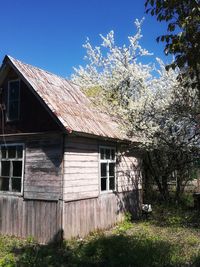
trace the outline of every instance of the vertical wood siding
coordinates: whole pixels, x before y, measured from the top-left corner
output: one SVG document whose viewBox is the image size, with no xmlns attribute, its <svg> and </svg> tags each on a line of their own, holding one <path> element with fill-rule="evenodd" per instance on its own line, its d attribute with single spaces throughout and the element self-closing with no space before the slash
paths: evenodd
<svg viewBox="0 0 200 267">
<path fill-rule="evenodd" d="M 133 215 L 138 216 L 141 194 L 139 190 L 138 191 L 115 194 L 114 193 L 102 195 L 97 198 L 88 199 L 69 202 L 64 202 L 63 216 L 63 220 L 64 238 L 68 239 L 76 236 L 83 237 L 95 230 L 100 229 L 105 229 L 110 227 L 118 222 L 123 220 L 125 211 L 130 211 Z"/>
<path fill-rule="evenodd" d="M 41 243 L 45 243 L 53 241 L 56 239 L 60 238 L 61 232 L 62 232 L 61 225 L 61 207 L 59 202 L 48 201 L 44 201 L 24 200 L 20 197 L 8 196 L 0 196 L 0 234 L 12 235 L 20 237 L 25 237 L 32 236 Z"/>
</svg>

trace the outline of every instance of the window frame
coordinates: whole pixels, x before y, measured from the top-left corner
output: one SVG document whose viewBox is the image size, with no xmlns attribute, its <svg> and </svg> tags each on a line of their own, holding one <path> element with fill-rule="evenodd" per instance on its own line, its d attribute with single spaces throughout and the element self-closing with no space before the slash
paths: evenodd
<svg viewBox="0 0 200 267">
<path fill-rule="evenodd" d="M 100 194 L 104 194 L 116 192 L 117 185 L 116 182 L 117 182 L 116 175 L 116 162 L 117 164 L 116 157 L 116 148 L 117 147 L 113 146 L 100 145 L 99 148 L 99 190 Z M 107 163 L 106 172 L 106 180 L 107 178 L 106 185 L 106 190 L 101 190 L 101 163 Z M 110 159 L 101 159 L 101 149 L 107 149 L 114 150 L 114 160 Z M 109 163 L 114 163 L 114 189 L 108 189 L 109 187 L 110 176 L 109 175 Z"/>
<path fill-rule="evenodd" d="M 24 178 L 25 162 L 25 144 L 23 143 L 10 143 L 6 144 L 0 144 L 0 175 L 1 177 L 2 159 L 2 147 L 17 146 L 22 146 L 22 158 L 19 160 L 16 161 L 22 161 L 22 169 L 21 186 L 21 190 L 20 192 L 12 191 L 1 191 L 0 189 L 0 194 L 11 195 L 16 195 L 21 196 L 23 195 L 24 185 Z M 10 175 L 9 177 L 9 187 L 10 185 Z M 12 160 L 11 157 L 10 160 Z"/>
<path fill-rule="evenodd" d="M 6 120 L 7 122 L 11 122 L 20 120 L 20 104 L 21 106 L 20 99 L 21 94 L 20 83 L 20 79 L 12 79 L 14 80 L 9 80 L 8 82 L 8 86 L 7 101 L 7 105 Z M 16 119 L 12 119 L 8 118 L 10 117 L 10 84 L 14 82 L 18 82 L 19 84 L 19 93 L 18 108 L 18 116 Z"/>
</svg>

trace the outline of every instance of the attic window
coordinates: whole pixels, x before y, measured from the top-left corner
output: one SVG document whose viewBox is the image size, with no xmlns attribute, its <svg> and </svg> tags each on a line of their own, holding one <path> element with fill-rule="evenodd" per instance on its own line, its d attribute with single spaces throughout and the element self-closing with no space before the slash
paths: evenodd
<svg viewBox="0 0 200 267">
<path fill-rule="evenodd" d="M 19 120 L 20 110 L 20 84 L 19 80 L 8 81 L 8 91 L 7 108 L 7 117 L 8 121 L 12 121 Z"/>
<path fill-rule="evenodd" d="M 12 145 L 8 144 L 10 145 L 1 145 L 0 148 L 0 191 L 7 192 L 16 192 L 21 193 L 22 191 L 22 187 L 23 167 L 23 158 L 24 158 L 23 154 L 24 148 L 23 144 L 16 144 Z"/>
</svg>

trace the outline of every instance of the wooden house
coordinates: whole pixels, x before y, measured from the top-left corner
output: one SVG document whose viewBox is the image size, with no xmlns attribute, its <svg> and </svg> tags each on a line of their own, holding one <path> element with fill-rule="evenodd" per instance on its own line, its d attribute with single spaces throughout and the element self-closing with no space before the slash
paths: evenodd
<svg viewBox="0 0 200 267">
<path fill-rule="evenodd" d="M 104 229 L 123 219 L 124 212 L 128 210 L 136 215 L 141 203 L 141 184 L 140 157 L 136 149 L 129 149 L 130 141 L 122 134 L 116 122 L 110 117 L 96 110 L 88 99 L 75 84 L 55 75 L 35 67 L 23 63 L 7 55 L 3 61 L 0 71 L 0 233 L 22 237 L 32 236 L 42 243 L 46 243 L 61 237 L 68 238 L 79 236 L 84 236 L 96 229 Z"/>
</svg>

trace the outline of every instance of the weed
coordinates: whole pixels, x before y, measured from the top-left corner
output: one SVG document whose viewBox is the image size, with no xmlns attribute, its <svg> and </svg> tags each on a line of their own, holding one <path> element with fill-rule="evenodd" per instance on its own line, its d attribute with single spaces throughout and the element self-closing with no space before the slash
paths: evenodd
<svg viewBox="0 0 200 267">
<path fill-rule="evenodd" d="M 0 267 L 15 267 L 16 265 L 15 259 L 13 255 L 13 254 L 10 253 L 4 256 L 4 257 L 0 259 Z"/>
<path fill-rule="evenodd" d="M 115 228 L 113 231 L 113 233 L 118 234 L 125 234 L 128 230 L 132 228 L 132 221 L 131 223 L 132 218 L 131 214 L 128 212 L 126 213 L 125 214 L 123 222 L 119 223 Z"/>
</svg>

